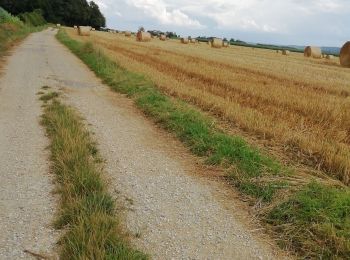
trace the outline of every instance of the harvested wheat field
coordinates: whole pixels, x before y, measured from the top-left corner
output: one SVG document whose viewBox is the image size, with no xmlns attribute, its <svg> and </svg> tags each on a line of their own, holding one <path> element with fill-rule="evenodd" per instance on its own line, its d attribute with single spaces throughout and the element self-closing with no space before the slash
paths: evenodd
<svg viewBox="0 0 350 260">
<path fill-rule="evenodd" d="M 215 49 L 205 44 L 199 45 L 183 45 L 180 41 L 170 40 L 166 42 L 155 41 L 145 44 L 136 42 L 133 37 L 127 38 L 102 32 L 93 32 L 89 40 L 124 67 L 133 71 L 140 72 L 150 78 L 164 93 L 184 100 L 219 118 L 218 122 L 235 133 L 238 132 L 251 142 L 256 142 L 282 158 L 307 166 L 315 172 L 321 172 L 348 185 L 350 184 L 350 112 L 350 70 L 340 67 L 338 59 L 329 60 L 321 59 L 306 59 L 302 53 L 292 53 L 288 56 L 278 55 L 275 51 L 236 47 Z M 72 29 L 67 30 L 72 38 L 82 41 Z"/>
</svg>

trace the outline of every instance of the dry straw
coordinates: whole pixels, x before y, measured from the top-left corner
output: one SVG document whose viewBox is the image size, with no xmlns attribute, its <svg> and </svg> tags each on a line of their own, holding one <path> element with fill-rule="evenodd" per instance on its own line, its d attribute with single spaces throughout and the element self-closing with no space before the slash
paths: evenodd
<svg viewBox="0 0 350 260">
<path fill-rule="evenodd" d="M 79 26 L 78 29 L 78 34 L 81 36 L 89 36 L 90 34 L 91 27 L 89 26 Z"/>
<path fill-rule="evenodd" d="M 136 40 L 140 42 L 147 42 L 151 41 L 152 37 L 150 33 L 141 31 L 139 31 L 136 36 Z"/>
<path fill-rule="evenodd" d="M 181 43 L 184 44 L 188 44 L 189 42 L 189 38 L 181 38 Z"/>
<path fill-rule="evenodd" d="M 288 50 L 282 50 L 282 55 L 289 55 L 290 53 L 290 51 Z"/>
<path fill-rule="evenodd" d="M 322 58 L 322 52 L 320 47 L 312 46 L 307 46 L 304 50 L 304 56 L 307 57 L 318 58 L 318 59 Z"/>
<path fill-rule="evenodd" d="M 350 41 L 349 41 L 345 43 L 341 49 L 340 54 L 340 62 L 341 66 L 350 68 Z"/>
<path fill-rule="evenodd" d="M 165 41 L 166 39 L 166 35 L 162 34 L 161 34 L 159 38 L 160 40 Z"/>
<path fill-rule="evenodd" d="M 125 31 L 124 35 L 127 37 L 131 37 L 131 32 L 129 31 Z"/>
<path fill-rule="evenodd" d="M 211 41 L 211 47 L 216 48 L 221 48 L 223 45 L 223 40 L 219 38 L 213 38 Z"/>
<path fill-rule="evenodd" d="M 223 41 L 223 47 L 227 48 L 228 46 L 229 48 L 229 42 L 227 41 Z"/>
</svg>

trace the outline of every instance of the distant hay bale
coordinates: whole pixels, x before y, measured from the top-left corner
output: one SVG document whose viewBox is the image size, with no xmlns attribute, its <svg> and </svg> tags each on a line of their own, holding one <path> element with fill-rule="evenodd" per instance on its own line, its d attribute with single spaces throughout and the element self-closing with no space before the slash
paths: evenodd
<svg viewBox="0 0 350 260">
<path fill-rule="evenodd" d="M 152 37 L 150 33 L 141 31 L 139 31 L 136 36 L 136 40 L 142 42 L 147 42 L 151 41 Z"/>
<path fill-rule="evenodd" d="M 312 46 L 307 46 L 304 51 L 304 56 L 307 57 L 318 58 L 318 59 L 322 58 L 322 52 L 320 47 Z"/>
<path fill-rule="evenodd" d="M 181 43 L 184 44 L 188 44 L 189 42 L 189 38 L 181 38 Z"/>
<path fill-rule="evenodd" d="M 91 31 L 95 31 L 96 29 L 95 28 L 91 28 Z"/>
<path fill-rule="evenodd" d="M 162 34 L 161 34 L 159 38 L 161 41 L 165 41 L 167 39 L 166 35 Z"/>
<path fill-rule="evenodd" d="M 212 48 L 221 48 L 223 45 L 223 40 L 219 38 L 213 38 L 210 42 Z"/>
<path fill-rule="evenodd" d="M 55 26 L 60 27 L 61 27 L 61 24 L 58 24 Z"/>
<path fill-rule="evenodd" d="M 90 34 L 91 27 L 89 26 L 79 26 L 78 29 L 78 34 L 81 36 L 89 36 Z"/>
<path fill-rule="evenodd" d="M 223 47 L 227 48 L 228 46 L 229 48 L 229 42 L 227 41 L 223 41 Z"/>
<path fill-rule="evenodd" d="M 74 27 L 74 29 L 77 29 L 78 28 L 75 24 Z"/>
<path fill-rule="evenodd" d="M 340 54 L 340 62 L 341 66 L 350 68 L 350 41 L 349 41 L 345 43 L 341 49 Z"/>
<path fill-rule="evenodd" d="M 124 35 L 127 37 L 131 37 L 131 32 L 129 31 L 125 31 Z"/>
<path fill-rule="evenodd" d="M 290 53 L 290 51 L 288 50 L 282 50 L 282 55 L 289 55 Z"/>
<path fill-rule="evenodd" d="M 333 59 L 335 57 L 332 55 L 325 55 L 325 58 L 329 60 Z"/>
<path fill-rule="evenodd" d="M 197 43 L 197 40 L 193 38 L 191 38 L 190 41 L 190 43 Z"/>
<path fill-rule="evenodd" d="M 276 50 L 276 53 L 280 53 L 280 50 Z"/>
</svg>

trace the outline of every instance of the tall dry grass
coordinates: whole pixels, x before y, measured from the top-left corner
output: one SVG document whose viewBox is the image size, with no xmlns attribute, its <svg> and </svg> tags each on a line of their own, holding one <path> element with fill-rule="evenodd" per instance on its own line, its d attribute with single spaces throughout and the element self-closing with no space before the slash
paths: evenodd
<svg viewBox="0 0 350 260">
<path fill-rule="evenodd" d="M 162 42 L 157 40 L 146 44 L 141 44 L 132 39 L 95 31 L 89 39 L 125 68 L 145 74 L 152 80 L 167 94 L 182 98 L 223 119 L 231 122 L 236 127 L 252 136 L 269 141 L 271 146 L 278 146 L 287 151 L 293 151 L 301 156 L 316 168 L 325 170 L 328 174 L 341 180 L 346 184 L 350 184 L 350 112 L 350 85 L 350 74 L 348 70 L 340 67 L 336 61 L 314 60 L 305 59 L 302 54 L 292 54 L 286 57 L 269 50 L 251 50 L 251 48 L 237 47 L 226 49 L 212 49 L 205 45 L 195 46 L 185 46 L 175 41 Z M 69 31 L 71 37 L 77 38 L 73 31 Z"/>
</svg>

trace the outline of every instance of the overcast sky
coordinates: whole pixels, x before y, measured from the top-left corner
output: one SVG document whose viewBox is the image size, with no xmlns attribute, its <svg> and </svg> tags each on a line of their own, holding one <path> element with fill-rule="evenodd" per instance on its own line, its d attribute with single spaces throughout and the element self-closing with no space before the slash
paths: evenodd
<svg viewBox="0 0 350 260">
<path fill-rule="evenodd" d="M 195 0 L 96 0 L 107 19 L 107 26 L 115 29 L 136 31 L 139 26 L 144 26 L 146 30 L 157 29 L 167 31 L 173 31 L 183 36 L 213 36 L 239 39 L 251 42 L 265 43 L 305 45 L 340 46 L 346 41 L 350 40 L 350 0 Z"/>
</svg>

